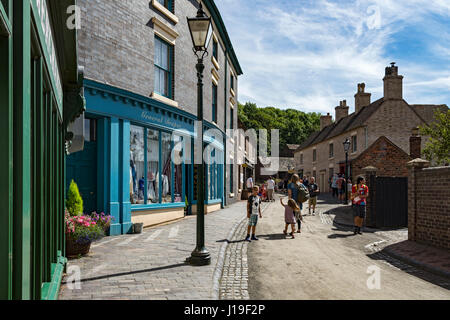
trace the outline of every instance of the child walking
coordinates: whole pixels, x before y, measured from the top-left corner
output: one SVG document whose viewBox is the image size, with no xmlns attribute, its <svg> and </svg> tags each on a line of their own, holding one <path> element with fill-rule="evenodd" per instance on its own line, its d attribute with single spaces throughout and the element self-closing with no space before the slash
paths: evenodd
<svg viewBox="0 0 450 320">
<path fill-rule="evenodd" d="M 258 194 L 259 190 L 259 186 L 254 186 L 252 190 L 252 195 L 249 197 L 247 205 L 247 216 L 249 220 L 248 225 L 248 229 L 247 236 L 245 240 L 249 242 L 251 242 L 251 240 L 260 240 L 256 237 L 255 230 L 256 232 L 256 227 L 258 220 L 258 214 L 260 218 L 262 218 L 261 211 L 261 199 Z M 250 240 L 250 231 L 254 232 Z"/>
<path fill-rule="evenodd" d="M 300 212 L 300 209 L 297 204 L 293 199 L 289 199 L 287 205 L 283 204 L 283 199 L 280 199 L 281 204 L 285 209 L 285 228 L 283 232 L 286 236 L 287 234 L 287 230 L 289 225 L 291 225 L 291 231 L 293 231 L 289 234 L 291 235 L 293 240 L 295 238 L 294 234 L 296 221 L 295 222 L 296 216 L 296 212 Z"/>
</svg>

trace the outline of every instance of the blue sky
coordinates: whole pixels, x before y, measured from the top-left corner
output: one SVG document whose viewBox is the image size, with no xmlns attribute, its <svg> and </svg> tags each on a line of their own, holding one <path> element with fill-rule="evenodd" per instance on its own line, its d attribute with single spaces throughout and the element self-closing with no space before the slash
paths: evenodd
<svg viewBox="0 0 450 320">
<path fill-rule="evenodd" d="M 394 60 L 399 67 L 399 73 L 404 76 L 404 99 L 411 104 L 450 104 L 450 0 L 240 0 L 216 0 L 244 73 L 239 80 L 239 99 L 240 103 L 255 102 L 260 107 L 271 106 L 334 114 L 334 109 L 341 100 L 347 100 L 350 112 L 354 112 L 354 95 L 360 82 L 366 82 L 366 91 L 372 93 L 372 102 L 382 97 L 384 69 Z"/>
</svg>

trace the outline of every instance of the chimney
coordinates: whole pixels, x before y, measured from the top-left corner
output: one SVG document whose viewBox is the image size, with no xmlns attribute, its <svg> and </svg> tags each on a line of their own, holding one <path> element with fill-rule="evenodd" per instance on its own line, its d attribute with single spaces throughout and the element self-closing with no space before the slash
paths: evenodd
<svg viewBox="0 0 450 320">
<path fill-rule="evenodd" d="M 359 83 L 357 87 L 357 92 L 354 97 L 355 97 L 355 113 L 357 113 L 364 107 L 370 105 L 371 101 L 371 93 L 366 93 L 365 90 L 365 83 Z"/>
<path fill-rule="evenodd" d="M 320 119 L 320 130 L 322 130 L 326 127 L 332 124 L 332 116 L 328 112 L 326 116 L 321 116 Z"/>
<path fill-rule="evenodd" d="M 391 99 L 403 99 L 402 92 L 402 86 L 403 76 L 398 75 L 398 66 L 395 66 L 395 62 L 391 62 L 391 67 L 386 67 L 385 72 L 385 76 L 383 80 L 384 82 L 384 100 Z"/>
<path fill-rule="evenodd" d="M 416 159 L 421 157 L 421 138 L 419 135 L 419 127 L 416 127 L 412 129 L 412 135 L 410 138 L 410 155 L 412 159 Z"/>
<path fill-rule="evenodd" d="M 340 106 L 339 106 L 335 108 L 335 121 L 337 122 L 343 118 L 347 117 L 349 112 L 349 108 L 346 103 L 346 100 L 342 100 L 344 101 L 340 101 Z"/>
</svg>

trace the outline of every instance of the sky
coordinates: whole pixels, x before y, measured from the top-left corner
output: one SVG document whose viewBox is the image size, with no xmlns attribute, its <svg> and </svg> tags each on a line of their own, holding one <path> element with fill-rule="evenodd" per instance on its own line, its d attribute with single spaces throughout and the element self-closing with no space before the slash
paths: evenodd
<svg viewBox="0 0 450 320">
<path fill-rule="evenodd" d="M 254 102 L 260 107 L 271 106 L 283 109 L 292 108 L 307 112 L 315 112 L 335 114 L 334 108 L 344 99 L 350 107 L 350 113 L 354 111 L 354 97 L 358 83 L 364 82 L 374 101 L 383 96 L 383 79 L 386 67 L 395 61 L 403 78 L 403 97 L 410 104 L 450 104 L 450 0 L 237 0 L 215 0 L 223 19 L 235 51 L 244 73 L 239 79 L 239 103 Z"/>
</svg>

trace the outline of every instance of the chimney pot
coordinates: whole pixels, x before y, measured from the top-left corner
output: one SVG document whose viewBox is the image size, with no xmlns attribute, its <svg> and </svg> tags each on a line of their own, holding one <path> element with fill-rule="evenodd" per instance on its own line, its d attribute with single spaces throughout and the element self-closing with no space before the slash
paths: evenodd
<svg viewBox="0 0 450 320">
<path fill-rule="evenodd" d="M 371 93 L 366 93 L 365 90 L 365 83 L 359 83 L 357 86 L 357 92 L 355 95 L 355 113 L 357 113 L 364 107 L 370 105 L 371 101 Z"/>
</svg>

